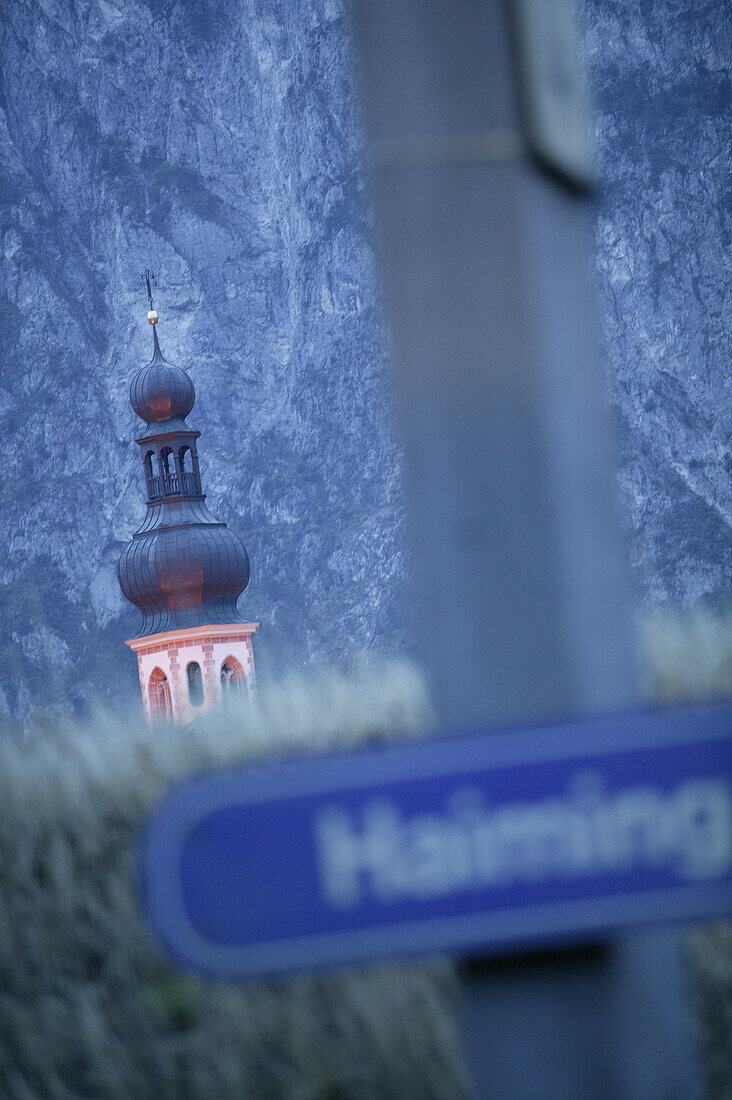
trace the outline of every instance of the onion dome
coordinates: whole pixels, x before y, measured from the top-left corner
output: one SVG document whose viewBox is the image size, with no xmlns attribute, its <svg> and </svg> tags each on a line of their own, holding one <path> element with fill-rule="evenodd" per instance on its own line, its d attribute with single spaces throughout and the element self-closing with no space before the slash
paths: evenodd
<svg viewBox="0 0 732 1100">
<path fill-rule="evenodd" d="M 137 372 L 132 380 L 130 388 L 130 401 L 135 412 L 140 418 L 148 423 L 187 416 L 193 408 L 195 400 L 195 392 L 192 380 L 184 370 L 167 362 L 163 356 L 158 342 L 157 331 L 153 327 L 154 345 L 154 353 L 151 362 Z M 157 313 L 151 310 L 147 317 L 153 326 L 157 323 Z"/>
<path fill-rule="evenodd" d="M 119 561 L 118 574 L 123 595 L 143 613 L 143 623 L 138 636 L 205 625 L 242 622 L 236 608 L 237 599 L 248 583 L 250 570 L 248 556 L 242 542 L 223 524 L 217 523 L 202 502 L 188 511 L 188 524 L 159 527 L 140 531 L 124 549 Z"/>
</svg>

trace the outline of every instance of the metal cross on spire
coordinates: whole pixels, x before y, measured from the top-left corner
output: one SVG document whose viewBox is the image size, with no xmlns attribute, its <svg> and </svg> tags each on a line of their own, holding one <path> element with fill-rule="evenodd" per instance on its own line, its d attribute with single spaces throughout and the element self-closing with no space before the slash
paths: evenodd
<svg viewBox="0 0 732 1100">
<path fill-rule="evenodd" d="M 154 312 L 152 293 L 152 286 L 157 286 L 155 275 L 147 267 L 140 278 L 140 285 L 145 287 L 146 285 L 150 312 Z"/>
</svg>

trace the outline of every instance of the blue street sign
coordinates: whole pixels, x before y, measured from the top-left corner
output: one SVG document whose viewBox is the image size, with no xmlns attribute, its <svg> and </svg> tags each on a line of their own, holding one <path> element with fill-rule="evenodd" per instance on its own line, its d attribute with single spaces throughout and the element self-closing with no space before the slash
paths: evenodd
<svg viewBox="0 0 732 1100">
<path fill-rule="evenodd" d="M 144 906 L 157 935 L 178 962 L 216 976 L 249 977 L 432 952 L 466 953 L 584 937 L 634 924 L 723 914 L 732 911 L 732 708 L 728 706 L 651 712 L 548 725 L 522 732 L 488 732 L 210 774 L 183 784 L 165 799 L 151 820 L 144 843 L 142 863 Z"/>
</svg>

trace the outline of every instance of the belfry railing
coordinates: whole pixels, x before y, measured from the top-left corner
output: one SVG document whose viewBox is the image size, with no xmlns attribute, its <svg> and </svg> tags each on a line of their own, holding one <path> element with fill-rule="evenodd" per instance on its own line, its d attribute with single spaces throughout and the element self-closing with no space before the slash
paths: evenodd
<svg viewBox="0 0 732 1100">
<path fill-rule="evenodd" d="M 176 474 L 152 476 L 148 478 L 148 494 L 150 500 L 156 500 L 164 497 L 185 494 L 196 494 L 200 492 L 194 472 L 183 472 L 180 476 Z"/>
</svg>

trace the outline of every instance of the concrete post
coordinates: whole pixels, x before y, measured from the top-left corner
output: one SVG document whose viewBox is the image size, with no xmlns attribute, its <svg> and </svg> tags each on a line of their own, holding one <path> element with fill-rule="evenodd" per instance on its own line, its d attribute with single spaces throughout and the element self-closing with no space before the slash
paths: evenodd
<svg viewBox="0 0 732 1100">
<path fill-rule="evenodd" d="M 459 727 L 625 708 L 637 698 L 625 567 L 616 519 L 607 412 L 593 324 L 590 184 L 591 166 L 584 143 L 590 126 L 571 29 L 572 6 L 564 0 L 449 0 L 353 0 L 354 28 L 365 104 L 380 264 L 405 446 L 421 638 L 435 619 L 449 623 L 438 652 L 422 652 L 443 726 Z M 497 1100 L 690 1095 L 691 1062 L 676 932 L 665 938 L 657 934 L 557 956 L 513 958 L 505 969 L 488 966 L 465 972 L 465 1017 L 479 1093 Z"/>
</svg>

